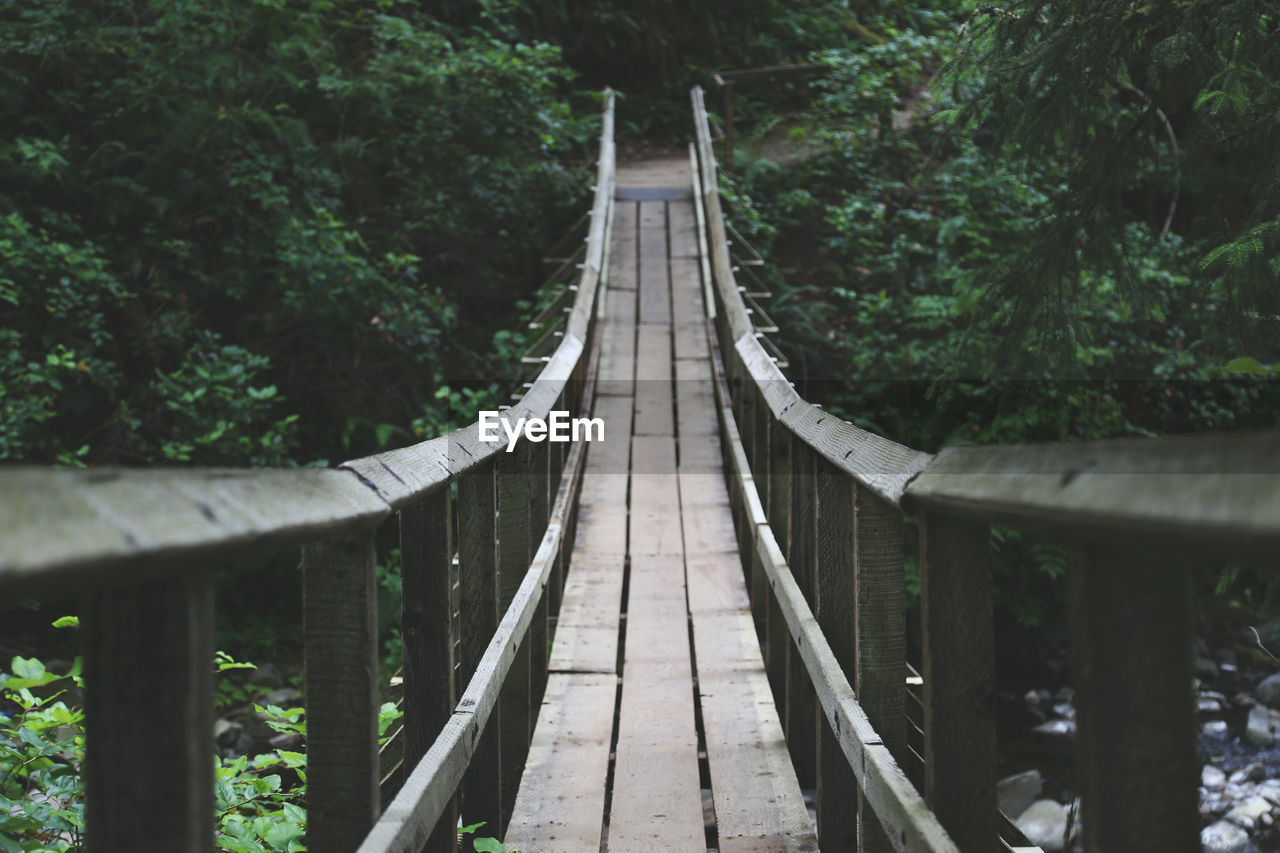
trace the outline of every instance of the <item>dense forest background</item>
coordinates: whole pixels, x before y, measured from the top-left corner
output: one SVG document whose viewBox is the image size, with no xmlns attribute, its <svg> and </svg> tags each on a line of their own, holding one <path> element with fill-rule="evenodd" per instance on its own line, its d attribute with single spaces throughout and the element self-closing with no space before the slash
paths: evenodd
<svg viewBox="0 0 1280 853">
<path fill-rule="evenodd" d="M 769 260 L 770 305 L 801 392 L 859 424 L 916 447 L 1276 427 L 1280 404 L 1280 14 L 1262 0 L 1114 0 L 980 4 L 970 0 L 669 2 L 244 0 L 240 2 L 54 0 L 0 6 L 0 461 L 60 465 L 321 466 L 410 442 L 473 419 L 475 409 L 505 396 L 522 341 L 512 330 L 545 272 L 540 257 L 585 208 L 603 86 L 619 89 L 620 146 L 682 144 L 689 135 L 687 88 L 701 83 L 716 109 L 715 70 L 793 63 L 820 65 L 812 79 L 738 90 L 735 165 L 722 179 L 734 223 Z M 220 644 L 236 653 L 281 663 L 279 682 L 290 681 L 297 578 L 287 566 L 230 569 L 222 581 Z M 999 618 L 1039 639 L 1019 647 L 1039 655 L 1059 607 L 1064 560 L 1056 546 L 1000 529 Z M 1222 566 L 1206 579 L 1202 604 L 1255 621 L 1270 607 L 1270 585 Z M 389 598 L 396 592 L 394 558 L 380 575 Z M 224 699 L 243 702 L 247 688 L 228 678 Z"/>
</svg>

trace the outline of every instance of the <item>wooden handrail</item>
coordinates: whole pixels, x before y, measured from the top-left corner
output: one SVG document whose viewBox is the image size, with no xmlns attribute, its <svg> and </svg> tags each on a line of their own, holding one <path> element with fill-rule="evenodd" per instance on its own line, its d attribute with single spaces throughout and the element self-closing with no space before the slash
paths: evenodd
<svg viewBox="0 0 1280 853">
<path fill-rule="evenodd" d="M 993 447 L 953 447 L 932 456 L 859 429 L 801 399 L 755 336 L 730 261 L 703 96 L 692 92 L 698 158 L 697 183 L 706 224 L 715 299 L 707 322 L 717 348 L 723 441 L 752 604 L 777 702 L 802 705 L 805 680 L 813 687 L 827 721 L 814 733 L 805 714 L 785 719 L 789 743 L 817 743 L 819 843 L 858 837 L 859 849 L 995 849 L 999 825 L 994 796 L 995 742 L 990 526 L 994 521 L 1047 532 L 1067 544 L 1077 713 L 1077 777 L 1084 805 L 1085 850 L 1198 849 L 1194 707 L 1191 687 L 1189 558 L 1205 556 L 1269 568 L 1280 549 L 1280 432 Z M 902 736 L 905 627 L 902 514 L 919 513 L 923 678 L 924 771 L 915 781 L 927 810 L 897 768 L 910 753 Z M 853 780 L 859 787 L 856 806 L 842 799 Z"/>
<path fill-rule="evenodd" d="M 410 782 L 374 838 L 406 813 L 409 828 L 426 826 L 432 851 L 455 848 L 456 789 L 470 757 L 501 739 L 504 751 L 469 789 L 474 811 L 499 829 L 513 799 L 530 727 L 546 679 L 545 646 L 572 540 L 583 449 L 522 442 L 505 454 L 507 442 L 481 442 L 474 423 L 447 436 L 345 463 L 334 470 L 0 470 L 0 592 L 13 597 L 72 590 L 85 596 L 82 624 L 88 701 L 86 774 L 88 842 L 100 850 L 211 851 L 214 837 L 213 780 L 209 759 L 213 704 L 213 570 L 232 560 L 301 545 L 308 760 L 308 850 L 350 853 L 373 828 L 380 811 L 376 599 L 377 527 L 394 512 L 400 515 L 403 603 L 405 762 Z M 615 165 L 612 91 L 606 93 L 594 200 L 583 265 L 560 343 L 509 417 L 547 417 L 551 410 L 590 411 L 598 349 L 597 296 L 607 260 Z M 453 556 L 462 561 L 461 587 L 455 590 Z M 138 831 L 137 814 L 152 814 L 145 832 Z M 413 798 L 425 784 L 434 800 Z M 454 667 L 455 648 L 461 649 L 460 677 Z"/>
</svg>

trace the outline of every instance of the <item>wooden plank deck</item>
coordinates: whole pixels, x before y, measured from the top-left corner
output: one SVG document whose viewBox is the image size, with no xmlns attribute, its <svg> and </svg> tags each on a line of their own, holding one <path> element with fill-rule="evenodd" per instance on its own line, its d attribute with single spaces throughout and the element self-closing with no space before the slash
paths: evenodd
<svg viewBox="0 0 1280 853">
<path fill-rule="evenodd" d="M 815 851 L 817 845 L 772 699 L 751 615 L 724 478 L 698 267 L 692 201 L 679 192 L 690 184 L 687 161 L 666 160 L 622 166 L 600 368 L 601 388 L 594 414 L 605 419 L 605 443 L 588 447 L 577 534 L 550 663 L 551 672 L 506 842 L 528 851 Z M 705 750 L 712 790 L 701 790 L 699 750 Z M 703 811 L 709 798 L 713 819 Z"/>
</svg>

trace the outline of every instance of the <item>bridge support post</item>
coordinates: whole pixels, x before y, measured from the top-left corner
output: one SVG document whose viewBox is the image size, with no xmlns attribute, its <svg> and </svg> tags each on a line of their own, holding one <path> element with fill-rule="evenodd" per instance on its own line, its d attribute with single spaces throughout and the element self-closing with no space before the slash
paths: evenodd
<svg viewBox="0 0 1280 853">
<path fill-rule="evenodd" d="M 823 459 L 815 459 L 815 491 L 816 539 L 814 605 L 815 617 L 837 660 L 852 685 L 856 659 L 854 622 L 853 553 L 853 488 L 848 476 Z M 858 783 L 820 706 L 816 711 L 817 725 L 817 813 L 819 844 L 823 849 L 856 851 L 858 838 Z"/>
<path fill-rule="evenodd" d="M 906 728 L 905 689 L 906 655 L 904 546 L 902 513 L 856 482 L 853 486 L 853 517 L 855 668 L 853 683 L 858 700 L 891 755 L 902 765 L 906 757 Z M 865 853 L 893 850 L 889 839 L 865 797 L 858 796 L 859 849 Z"/>
<path fill-rule="evenodd" d="M 498 624 L 497 549 L 498 532 L 497 513 L 496 463 L 491 460 L 458 479 L 459 545 L 460 578 L 459 600 L 461 647 L 460 691 L 466 689 Z M 501 820 L 501 777 L 495 769 L 501 766 L 500 724 L 502 709 L 500 702 L 492 711 L 463 782 L 462 817 L 467 824 L 483 822 L 489 835 L 498 831 Z"/>
<path fill-rule="evenodd" d="M 92 850 L 212 852 L 214 832 L 214 796 L 210 732 L 213 726 L 213 589 L 210 574 L 201 571 L 179 580 L 128 585 L 86 597 L 84 610 L 87 746 L 85 765 L 87 829 Z"/>
<path fill-rule="evenodd" d="M 791 440 L 790 494 L 791 500 L 789 545 L 786 555 L 794 577 L 810 608 L 815 605 L 814 571 L 816 541 L 815 534 L 815 455 L 808 445 L 799 440 Z M 806 669 L 795 643 L 787 642 L 787 681 L 786 736 L 801 788 L 815 787 L 817 778 L 816 761 L 817 737 L 815 731 L 816 697 Z"/>
<path fill-rule="evenodd" d="M 923 636 L 925 759 L 925 798 L 945 829 L 962 851 L 996 849 L 998 820 L 995 790 L 996 752 L 994 650 L 989 525 L 926 511 L 920 517 L 920 560 Z"/>
<path fill-rule="evenodd" d="M 512 453 L 501 453 L 497 466 L 498 552 L 497 586 L 499 620 L 511 602 L 529 568 L 531 553 L 531 517 L 534 486 L 534 458 L 532 442 L 520 441 Z M 499 703 L 501 714 L 499 733 L 500 742 L 501 816 L 500 826 L 492 827 L 504 835 L 514 805 L 530 743 L 531 685 L 530 649 L 533 636 L 532 630 L 529 640 L 519 651 L 501 688 Z"/>
<path fill-rule="evenodd" d="M 379 758 L 377 746 L 378 691 L 377 626 L 375 599 L 376 546 L 373 531 L 321 541 L 302 548 L 305 701 L 307 714 L 308 788 L 307 848 L 314 853 L 347 853 L 358 846 L 379 816 Z"/>
<path fill-rule="evenodd" d="M 1191 659 L 1191 604 L 1189 570 L 1176 556 L 1136 547 L 1106 546 L 1088 543 L 1071 548 L 1069 570 L 1073 676 L 1077 713 L 1077 775 L 1083 801 L 1082 828 L 1085 851 L 1148 849 L 1184 853 L 1200 850 L 1197 802 L 1198 769 Z"/>
<path fill-rule="evenodd" d="M 406 778 L 427 751 L 438 732 L 446 725 L 456 702 L 456 687 L 453 682 L 454 665 L 452 620 L 453 600 L 451 523 L 449 489 L 447 485 L 399 511 L 402 576 L 402 633 L 404 684 L 404 774 Z M 456 849 L 457 798 L 441 818 L 427 846 L 428 853 L 443 853 Z"/>
</svg>

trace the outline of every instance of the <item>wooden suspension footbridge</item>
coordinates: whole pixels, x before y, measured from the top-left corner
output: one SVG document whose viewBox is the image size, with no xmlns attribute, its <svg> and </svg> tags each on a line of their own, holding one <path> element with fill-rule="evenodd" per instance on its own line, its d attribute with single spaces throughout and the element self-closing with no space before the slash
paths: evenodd
<svg viewBox="0 0 1280 853">
<path fill-rule="evenodd" d="M 917 451 L 855 427 L 798 397 L 762 330 L 771 327 L 743 273 L 720 206 L 712 141 L 700 89 L 694 91 L 690 158 L 615 165 L 612 98 L 605 114 L 595 194 L 577 280 L 540 315 L 544 346 L 528 359 L 540 369 L 506 417 L 545 417 L 555 409 L 602 419 L 603 442 L 482 442 L 477 426 L 328 470 L 0 471 L 0 591 L 11 598 L 73 588 L 83 593 L 87 694 L 87 826 L 92 850 L 209 851 L 214 843 L 212 732 L 213 572 L 231 559 L 301 547 L 305 642 L 309 851 L 456 850 L 459 822 L 479 822 L 521 851 L 987 851 L 1032 849 L 997 809 L 990 523 L 1047 531 L 1067 542 L 1083 838 L 1086 851 L 1199 850 L 1189 571 L 1197 558 L 1272 566 L 1280 547 L 1280 433 Z M 397 521 L 403 573 L 403 729 L 379 750 L 374 572 L 379 527 Z M 919 516 L 923 670 L 907 667 L 903 519 Z M 814 821 L 804 791 L 817 790 Z"/>
</svg>

